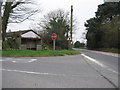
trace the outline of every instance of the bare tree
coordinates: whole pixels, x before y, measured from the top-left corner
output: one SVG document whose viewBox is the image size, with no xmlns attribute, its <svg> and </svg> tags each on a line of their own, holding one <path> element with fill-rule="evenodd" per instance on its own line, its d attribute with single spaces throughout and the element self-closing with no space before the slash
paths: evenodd
<svg viewBox="0 0 120 90">
<path fill-rule="evenodd" d="M 57 34 L 56 45 L 56 49 L 67 49 L 67 41 L 68 33 L 70 32 L 69 29 L 70 20 L 69 16 L 69 12 L 65 12 L 64 10 L 58 9 L 59 10 L 55 10 L 50 12 L 43 16 L 45 17 L 41 19 L 40 23 L 37 24 L 37 28 L 35 29 L 43 29 L 41 30 L 40 30 L 40 34 L 42 38 L 44 43 L 50 48 L 52 48 L 52 42 L 51 37 L 52 33 L 56 33 Z"/>
<path fill-rule="evenodd" d="M 32 9 L 29 4 L 32 4 L 32 1 L 29 0 L 25 2 L 22 1 L 24 0 L 17 0 L 19 1 L 13 0 L 11 1 L 13 2 L 9 2 L 9 0 L 5 1 L 7 2 L 2 2 L 2 7 L 1 8 L 3 13 L 2 14 L 2 38 L 4 42 L 5 40 L 7 25 L 10 23 L 19 23 L 25 21 L 27 19 L 28 19 L 35 14 L 35 13 L 40 11 L 40 10 L 36 8 L 37 9 Z"/>
</svg>

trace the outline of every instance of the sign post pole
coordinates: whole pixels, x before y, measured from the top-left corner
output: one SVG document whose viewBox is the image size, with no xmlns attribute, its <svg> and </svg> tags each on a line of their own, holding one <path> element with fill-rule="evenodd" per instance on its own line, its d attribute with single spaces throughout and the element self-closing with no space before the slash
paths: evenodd
<svg viewBox="0 0 120 90">
<path fill-rule="evenodd" d="M 55 38 L 53 41 L 53 49 L 55 52 Z"/>
<path fill-rule="evenodd" d="M 53 49 L 55 52 L 55 40 L 57 36 L 54 32 L 52 35 L 53 45 Z"/>
</svg>

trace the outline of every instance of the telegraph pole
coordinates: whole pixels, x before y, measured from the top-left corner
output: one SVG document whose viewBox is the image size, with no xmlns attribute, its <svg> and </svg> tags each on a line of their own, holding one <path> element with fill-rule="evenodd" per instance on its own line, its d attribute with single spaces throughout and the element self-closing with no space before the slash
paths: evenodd
<svg viewBox="0 0 120 90">
<path fill-rule="evenodd" d="M 73 5 L 71 5 L 71 12 L 70 25 L 70 36 L 72 40 L 72 33 L 73 29 L 72 31 L 73 27 L 72 29 L 73 25 Z"/>
<path fill-rule="evenodd" d="M 69 46 L 71 50 L 72 48 L 72 37 L 73 25 L 73 5 L 71 5 L 71 11 L 70 24 L 70 36 L 71 40 L 69 41 L 69 45 L 71 46 Z"/>
<path fill-rule="evenodd" d="M 70 37 L 67 32 L 67 36 L 68 44 L 68 49 L 71 50 L 72 48 L 72 33 L 73 29 L 72 31 L 73 27 L 73 5 L 71 5 L 71 11 L 70 24 Z"/>
<path fill-rule="evenodd" d="M 2 50 L 2 18 L 1 14 L 2 2 L 0 2 L 0 50 Z"/>
</svg>

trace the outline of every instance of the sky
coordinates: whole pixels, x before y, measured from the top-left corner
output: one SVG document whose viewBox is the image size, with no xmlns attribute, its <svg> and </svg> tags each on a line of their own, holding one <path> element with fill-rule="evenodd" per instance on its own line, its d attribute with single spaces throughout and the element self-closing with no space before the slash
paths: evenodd
<svg viewBox="0 0 120 90">
<path fill-rule="evenodd" d="M 14 23 L 13 25 L 12 23 L 8 25 L 8 30 L 15 31 L 22 30 L 26 30 L 32 27 L 30 26 L 33 25 L 39 21 L 37 20 L 40 20 L 45 15 L 51 11 L 57 10 L 58 9 L 64 9 L 62 10 L 69 11 L 69 13 L 71 9 L 71 5 L 73 5 L 73 18 L 76 19 L 77 23 L 76 24 L 76 30 L 73 37 L 74 41 L 82 41 L 80 42 L 84 41 L 81 39 L 82 35 L 82 34 L 85 30 L 85 28 L 84 23 L 91 18 L 93 18 L 95 15 L 96 10 L 97 12 L 98 5 L 99 5 L 104 3 L 104 0 L 34 0 L 34 1 L 38 7 L 39 9 L 40 7 L 41 11 L 39 14 L 34 15 L 34 17 L 36 17 L 35 21 L 33 21 L 27 20 L 21 23 L 17 24 Z"/>
</svg>

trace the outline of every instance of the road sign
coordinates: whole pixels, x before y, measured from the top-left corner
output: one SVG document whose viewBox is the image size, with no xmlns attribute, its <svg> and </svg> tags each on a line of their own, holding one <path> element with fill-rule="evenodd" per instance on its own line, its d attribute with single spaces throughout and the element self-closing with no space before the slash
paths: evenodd
<svg viewBox="0 0 120 90">
<path fill-rule="evenodd" d="M 55 40 L 57 36 L 54 32 L 52 35 L 52 40 Z"/>
<path fill-rule="evenodd" d="M 67 40 L 70 41 L 72 40 L 71 37 L 68 37 Z"/>
<path fill-rule="evenodd" d="M 52 35 L 53 45 L 53 50 L 55 50 L 55 40 L 57 36 L 54 32 Z"/>
</svg>

